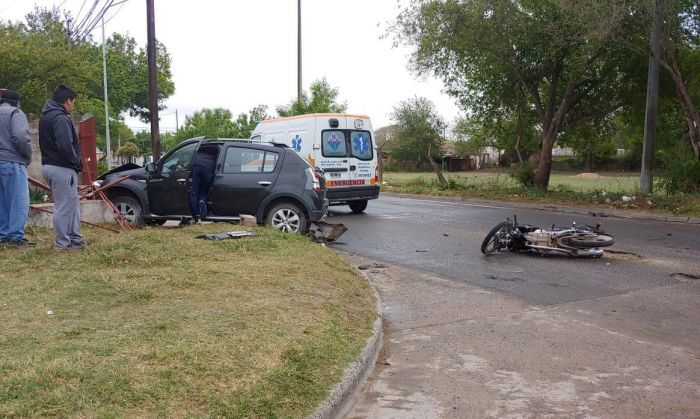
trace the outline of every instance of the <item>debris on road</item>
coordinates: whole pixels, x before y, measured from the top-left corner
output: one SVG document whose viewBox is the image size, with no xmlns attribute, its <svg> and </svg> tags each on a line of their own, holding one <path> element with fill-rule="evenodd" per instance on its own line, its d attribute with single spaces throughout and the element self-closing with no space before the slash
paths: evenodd
<svg viewBox="0 0 700 419">
<path fill-rule="evenodd" d="M 209 240 L 217 240 L 236 239 L 246 237 L 257 236 L 256 232 L 242 231 L 232 231 L 230 232 L 203 234 L 197 236 L 194 238 Z"/>
</svg>

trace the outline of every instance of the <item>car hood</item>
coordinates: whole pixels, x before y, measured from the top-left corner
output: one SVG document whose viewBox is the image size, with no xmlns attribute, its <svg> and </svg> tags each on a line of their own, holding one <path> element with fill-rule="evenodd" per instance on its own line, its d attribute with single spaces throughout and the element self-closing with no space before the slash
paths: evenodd
<svg viewBox="0 0 700 419">
<path fill-rule="evenodd" d="M 133 178 L 144 178 L 147 173 L 144 167 L 138 165 L 133 163 L 128 163 L 117 167 L 109 171 L 104 173 L 98 177 L 98 180 L 104 180 L 111 177 L 115 174 L 119 174 L 121 176 L 125 175 L 129 175 Z"/>
</svg>

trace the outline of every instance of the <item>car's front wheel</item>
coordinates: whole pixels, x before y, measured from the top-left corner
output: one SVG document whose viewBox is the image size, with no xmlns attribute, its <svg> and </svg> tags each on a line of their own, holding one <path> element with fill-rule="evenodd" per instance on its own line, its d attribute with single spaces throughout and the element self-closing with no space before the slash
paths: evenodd
<svg viewBox="0 0 700 419">
<path fill-rule="evenodd" d="M 112 202 L 124 218 L 133 226 L 142 227 L 144 224 L 143 214 L 140 202 L 136 199 L 130 196 L 124 195 L 120 195 L 111 199 Z"/>
<path fill-rule="evenodd" d="M 296 233 L 305 234 L 308 230 L 308 219 L 304 212 L 295 204 L 287 202 L 283 202 L 275 205 L 268 213 L 266 220 L 266 225 L 281 231 L 289 233 Z"/>
</svg>

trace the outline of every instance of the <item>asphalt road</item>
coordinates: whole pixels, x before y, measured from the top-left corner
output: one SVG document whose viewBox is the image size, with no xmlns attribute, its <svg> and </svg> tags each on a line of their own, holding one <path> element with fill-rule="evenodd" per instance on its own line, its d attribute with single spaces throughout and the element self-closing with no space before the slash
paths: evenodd
<svg viewBox="0 0 700 419">
<path fill-rule="evenodd" d="M 329 222 L 343 222 L 349 229 L 337 246 L 354 265 L 368 267 L 365 272 L 382 297 L 384 324 L 384 346 L 373 373 L 346 416 L 350 418 L 579 417 L 635 417 L 700 417 L 700 240 L 700 226 L 611 218 L 602 219 L 606 231 L 614 235 L 618 243 L 601 259 L 576 259 L 505 253 L 484 258 L 478 248 L 489 229 L 507 216 L 518 215 L 519 221 L 542 226 L 596 223 L 591 217 L 543 211 L 434 200 L 410 199 L 385 196 L 370 203 L 365 214 L 352 214 L 344 207 L 333 207 Z"/>
<path fill-rule="evenodd" d="M 636 290 L 672 285 L 687 279 L 676 274 L 700 275 L 700 226 L 631 219 L 601 218 L 511 207 L 384 196 L 370 203 L 364 214 L 352 214 L 346 206 L 331 207 L 329 222 L 343 222 L 349 229 L 340 239 L 339 249 L 406 267 L 419 269 L 447 278 L 514 296 L 529 304 L 550 305 L 620 294 Z M 617 243 L 610 249 L 624 254 L 608 254 L 604 259 L 577 259 L 556 256 L 542 257 L 524 254 L 506 253 L 485 257 L 480 253 L 481 242 L 490 229 L 505 218 L 517 214 L 519 222 L 545 227 L 553 225 L 567 226 L 574 222 L 593 225 L 598 221 L 602 222 L 604 230 L 615 237 Z"/>
</svg>

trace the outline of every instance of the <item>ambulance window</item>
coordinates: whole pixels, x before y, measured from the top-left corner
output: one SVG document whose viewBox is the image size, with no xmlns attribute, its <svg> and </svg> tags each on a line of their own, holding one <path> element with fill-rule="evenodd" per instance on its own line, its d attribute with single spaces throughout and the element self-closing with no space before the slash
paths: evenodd
<svg viewBox="0 0 700 419">
<path fill-rule="evenodd" d="M 347 157 L 346 140 L 345 132 L 338 130 L 327 130 L 322 132 L 322 153 L 324 157 Z"/>
<path fill-rule="evenodd" d="M 357 158 L 361 160 L 371 160 L 373 157 L 373 150 L 371 138 L 369 131 L 351 131 L 350 134 L 351 146 L 351 150 L 352 156 Z"/>
</svg>

